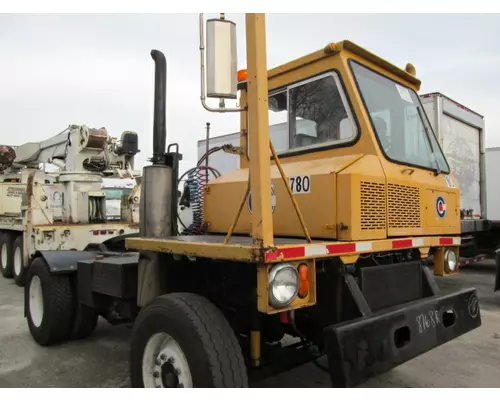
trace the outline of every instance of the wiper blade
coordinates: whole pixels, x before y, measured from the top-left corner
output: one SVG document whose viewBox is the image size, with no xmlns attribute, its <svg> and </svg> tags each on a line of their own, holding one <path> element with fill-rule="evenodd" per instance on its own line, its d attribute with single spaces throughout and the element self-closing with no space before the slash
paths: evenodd
<svg viewBox="0 0 500 400">
<path fill-rule="evenodd" d="M 437 160 L 435 151 L 430 135 L 431 134 L 428 129 L 425 123 L 425 116 L 421 113 L 423 112 L 420 106 L 418 104 L 416 107 L 422 123 L 422 125 L 426 134 L 431 150 L 431 155 L 436 167 L 435 170 L 435 174 L 438 175 L 442 172 L 440 168 L 438 160 Z"/>
</svg>

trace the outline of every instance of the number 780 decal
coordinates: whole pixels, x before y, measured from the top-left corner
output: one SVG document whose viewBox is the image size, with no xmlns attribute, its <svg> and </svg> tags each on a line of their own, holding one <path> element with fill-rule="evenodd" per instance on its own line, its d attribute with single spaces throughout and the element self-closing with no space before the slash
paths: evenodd
<svg viewBox="0 0 500 400">
<path fill-rule="evenodd" d="M 292 192 L 292 193 L 297 194 L 310 193 L 311 188 L 310 181 L 310 176 L 305 175 L 307 176 L 297 176 L 289 177 L 289 182 Z"/>
</svg>

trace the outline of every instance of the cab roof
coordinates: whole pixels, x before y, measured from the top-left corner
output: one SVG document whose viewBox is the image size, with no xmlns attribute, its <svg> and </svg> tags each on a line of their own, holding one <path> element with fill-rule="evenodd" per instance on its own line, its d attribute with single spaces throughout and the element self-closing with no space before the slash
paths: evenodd
<svg viewBox="0 0 500 400">
<path fill-rule="evenodd" d="M 339 42 L 328 44 L 325 48 L 309 54 L 272 69 L 268 73 L 268 78 L 272 78 L 300 67 L 317 61 L 323 58 L 334 56 L 345 50 L 350 52 L 368 61 L 416 86 L 420 90 L 421 81 L 419 79 L 393 64 L 348 40 L 344 40 Z"/>
</svg>

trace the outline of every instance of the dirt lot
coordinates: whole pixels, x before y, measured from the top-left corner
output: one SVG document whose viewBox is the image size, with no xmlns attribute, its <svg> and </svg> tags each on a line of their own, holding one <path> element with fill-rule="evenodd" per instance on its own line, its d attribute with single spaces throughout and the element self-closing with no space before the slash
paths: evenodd
<svg viewBox="0 0 500 400">
<path fill-rule="evenodd" d="M 67 343 L 49 348 L 41 348 L 31 338 L 23 314 L 23 291 L 11 281 L 0 277 L 0 387 L 128 387 L 128 342 L 130 334 L 130 326 L 113 327 L 102 320 L 93 336 L 86 340 Z M 500 293 L 493 294 L 494 267 L 491 261 L 462 270 L 459 276 L 439 280 L 438 284 L 446 291 L 473 286 L 479 290 L 483 323 L 480 328 L 366 383 L 365 387 L 499 387 L 500 365 Z M 308 364 L 257 384 L 262 387 L 329 387 L 329 377 L 312 364 Z"/>
</svg>

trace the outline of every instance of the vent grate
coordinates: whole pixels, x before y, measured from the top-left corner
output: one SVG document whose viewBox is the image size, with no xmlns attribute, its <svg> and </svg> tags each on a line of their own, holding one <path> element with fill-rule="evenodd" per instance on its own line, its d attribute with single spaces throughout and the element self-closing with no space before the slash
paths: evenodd
<svg viewBox="0 0 500 400">
<path fill-rule="evenodd" d="M 362 181 L 360 187 L 360 197 L 361 219 L 361 230 L 386 230 L 386 210 L 385 187 L 383 183 L 366 182 Z"/>
<path fill-rule="evenodd" d="M 388 184 L 388 211 L 389 215 L 388 222 L 389 228 L 397 229 L 406 228 L 421 228 L 421 222 L 420 197 L 420 188 L 395 184 Z"/>
</svg>

